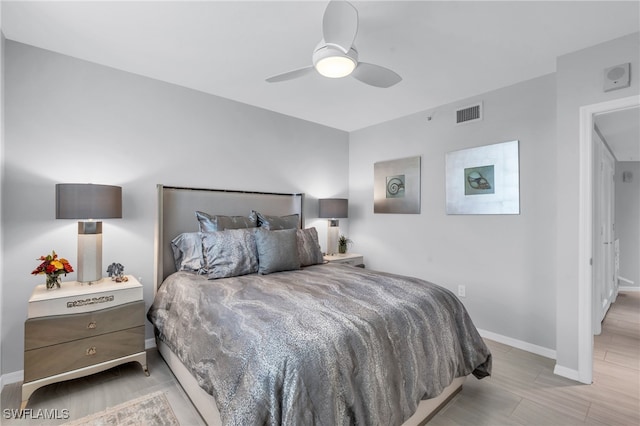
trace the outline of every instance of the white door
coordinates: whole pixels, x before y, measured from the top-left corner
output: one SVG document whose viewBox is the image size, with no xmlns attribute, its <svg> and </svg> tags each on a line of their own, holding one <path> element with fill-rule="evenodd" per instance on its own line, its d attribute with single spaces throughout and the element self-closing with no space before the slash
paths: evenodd
<svg viewBox="0 0 640 426">
<path fill-rule="evenodd" d="M 615 164 L 615 159 L 599 137 L 594 137 L 594 232 L 593 257 L 594 261 L 593 270 L 593 316 L 594 334 L 601 334 L 601 323 L 607 311 L 617 295 L 617 288 L 615 276 L 615 248 L 614 244 L 615 218 L 615 184 L 614 180 Z"/>
<path fill-rule="evenodd" d="M 601 224 L 603 231 L 603 242 L 605 254 L 604 258 L 605 280 L 605 299 L 603 302 L 603 320 L 606 312 L 617 296 L 616 291 L 617 287 L 615 281 L 615 246 L 614 242 L 615 238 L 615 182 L 614 178 L 615 168 L 615 159 L 609 150 L 605 149 L 603 161 L 603 207 L 603 219 Z"/>
</svg>

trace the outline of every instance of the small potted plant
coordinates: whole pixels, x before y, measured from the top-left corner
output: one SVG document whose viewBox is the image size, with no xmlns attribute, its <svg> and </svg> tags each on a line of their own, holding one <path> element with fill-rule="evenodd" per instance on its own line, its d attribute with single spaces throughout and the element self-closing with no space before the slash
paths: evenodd
<svg viewBox="0 0 640 426">
<path fill-rule="evenodd" d="M 345 254 L 347 251 L 348 245 L 352 244 L 352 240 L 348 239 L 346 236 L 342 235 L 341 234 L 338 240 L 338 252 L 341 254 Z"/>
</svg>

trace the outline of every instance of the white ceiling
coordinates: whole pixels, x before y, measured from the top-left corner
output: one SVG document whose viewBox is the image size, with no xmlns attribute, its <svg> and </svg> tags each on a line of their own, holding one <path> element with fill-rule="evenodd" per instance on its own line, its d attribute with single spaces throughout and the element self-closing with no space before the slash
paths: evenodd
<svg viewBox="0 0 640 426">
<path fill-rule="evenodd" d="M 360 25 L 356 43 L 361 60 L 391 68 L 403 77 L 402 82 L 388 89 L 370 87 L 350 77 L 333 81 L 314 74 L 297 80 L 278 83 L 265 83 L 264 78 L 310 64 L 312 51 L 321 38 L 321 23 L 326 1 L 196 1 L 101 1 L 95 2 L 73 1 L 2 1 L 2 29 L 6 38 L 94 62 L 242 102 L 347 131 L 351 131 L 553 72 L 558 56 L 640 30 L 639 1 L 533 1 L 468 1 L 353 1 L 359 12 Z"/>
</svg>

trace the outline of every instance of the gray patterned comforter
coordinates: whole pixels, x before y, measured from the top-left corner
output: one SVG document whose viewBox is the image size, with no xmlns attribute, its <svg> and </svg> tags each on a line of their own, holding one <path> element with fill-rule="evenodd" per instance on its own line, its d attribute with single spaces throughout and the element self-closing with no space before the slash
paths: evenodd
<svg viewBox="0 0 640 426">
<path fill-rule="evenodd" d="M 158 334 L 190 370 L 203 389 L 214 396 L 224 425 L 399 425 L 413 414 L 420 400 L 437 396 L 455 378 L 473 373 L 479 379 L 491 373 L 491 356 L 460 301 L 449 290 L 421 280 L 341 265 L 328 264 L 308 267 L 301 270 L 262 275 L 255 274 L 212 281 L 198 275 L 182 272 L 171 275 L 160 288 L 148 315 Z"/>
</svg>

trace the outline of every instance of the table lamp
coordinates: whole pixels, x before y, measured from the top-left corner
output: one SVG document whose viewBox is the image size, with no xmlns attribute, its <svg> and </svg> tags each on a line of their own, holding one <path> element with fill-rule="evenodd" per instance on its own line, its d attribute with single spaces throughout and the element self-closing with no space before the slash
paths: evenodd
<svg viewBox="0 0 640 426">
<path fill-rule="evenodd" d="M 77 281 L 92 283 L 102 279 L 102 222 L 97 219 L 122 218 L 122 188 L 118 186 L 87 184 L 76 184 L 65 183 L 56 185 L 56 219 L 79 219 L 78 224 L 77 271 Z"/>
<path fill-rule="evenodd" d="M 339 218 L 348 218 L 348 200 L 339 198 L 330 198 L 326 199 L 319 199 L 319 218 L 328 218 L 327 247 L 327 254 L 331 255 L 337 253 L 338 240 L 339 234 Z"/>
</svg>

